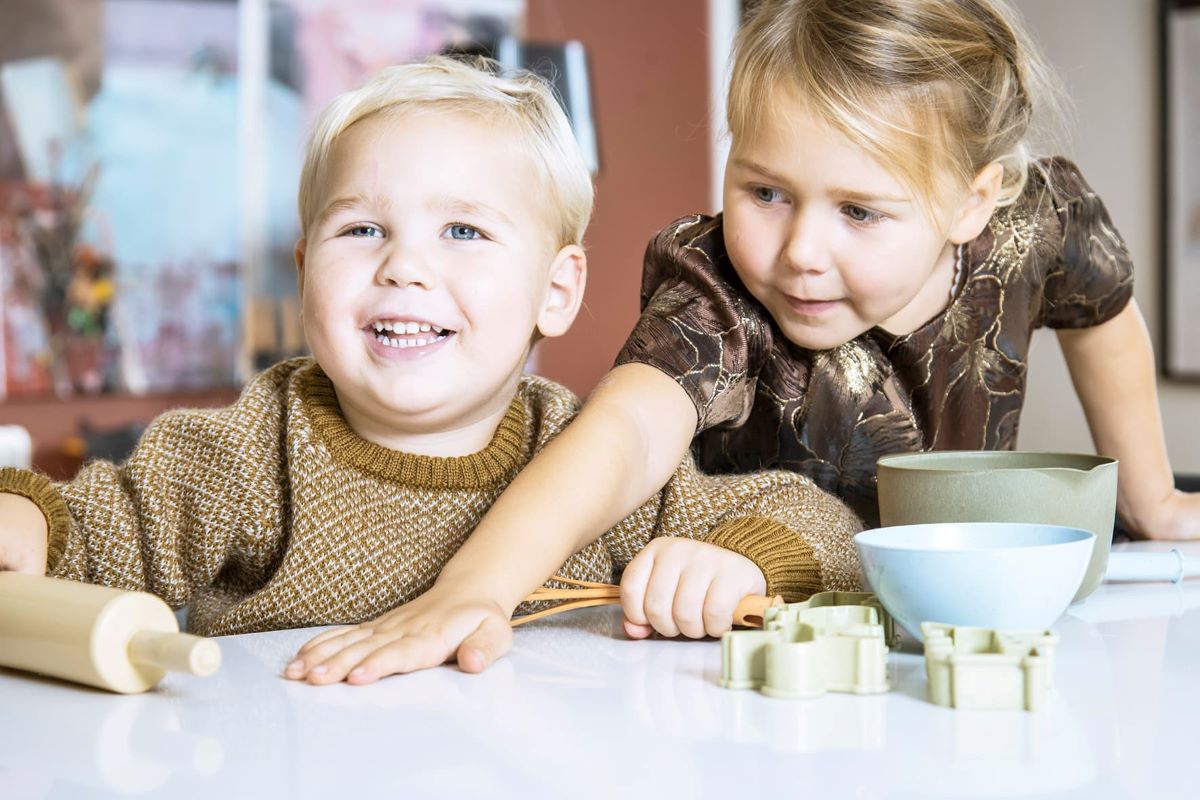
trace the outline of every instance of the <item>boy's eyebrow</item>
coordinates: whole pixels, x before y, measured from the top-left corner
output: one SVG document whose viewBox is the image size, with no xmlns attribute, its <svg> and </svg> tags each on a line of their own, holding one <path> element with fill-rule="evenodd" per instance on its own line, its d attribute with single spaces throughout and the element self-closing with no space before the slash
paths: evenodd
<svg viewBox="0 0 1200 800">
<path fill-rule="evenodd" d="M 910 197 L 876 194 L 843 187 L 833 187 L 828 194 L 853 202 L 874 203 L 883 202 L 897 204 L 908 204 L 912 202 Z M 733 162 L 739 166 L 758 173 L 770 181 L 785 186 L 791 184 L 788 179 L 753 161 L 740 156 L 734 157 Z"/>
<path fill-rule="evenodd" d="M 390 205 L 390 200 L 383 195 L 372 198 L 359 194 L 354 194 L 336 198 L 324 207 L 318 214 L 314 222 L 314 226 L 318 226 L 337 212 L 354 208 L 367 207 L 385 208 Z"/>
<path fill-rule="evenodd" d="M 513 223 L 510 217 L 502 210 L 489 204 L 467 200 L 460 198 L 445 196 L 436 199 L 430 203 L 431 207 L 454 214 L 461 214 L 465 216 L 481 216 L 495 219 L 510 227 Z"/>
</svg>

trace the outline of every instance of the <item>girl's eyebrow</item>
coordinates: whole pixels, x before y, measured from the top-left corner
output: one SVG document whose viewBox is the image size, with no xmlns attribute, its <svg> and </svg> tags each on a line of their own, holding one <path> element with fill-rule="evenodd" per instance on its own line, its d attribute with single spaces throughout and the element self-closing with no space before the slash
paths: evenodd
<svg viewBox="0 0 1200 800">
<path fill-rule="evenodd" d="M 912 200 L 908 197 L 873 193 L 844 187 L 833 187 L 828 191 L 829 195 L 843 199 L 849 202 L 870 204 L 877 203 L 900 204 L 911 204 Z M 791 182 L 785 177 L 776 173 L 760 164 L 744 157 L 739 156 L 733 158 L 733 163 L 738 166 L 757 173 L 769 181 L 784 187 L 790 186 Z"/>
</svg>

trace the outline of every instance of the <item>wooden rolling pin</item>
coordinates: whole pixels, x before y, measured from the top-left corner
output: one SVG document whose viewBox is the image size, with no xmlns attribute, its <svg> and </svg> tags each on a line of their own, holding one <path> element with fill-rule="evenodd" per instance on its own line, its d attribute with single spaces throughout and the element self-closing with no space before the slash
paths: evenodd
<svg viewBox="0 0 1200 800">
<path fill-rule="evenodd" d="M 40 673 L 125 694 L 143 692 L 155 686 L 169 670 L 200 676 L 210 675 L 220 667 L 221 651 L 215 641 L 179 632 L 177 620 L 170 608 L 159 598 L 145 592 L 131 592 L 46 577 L 0 571 L 0 665 Z"/>
</svg>

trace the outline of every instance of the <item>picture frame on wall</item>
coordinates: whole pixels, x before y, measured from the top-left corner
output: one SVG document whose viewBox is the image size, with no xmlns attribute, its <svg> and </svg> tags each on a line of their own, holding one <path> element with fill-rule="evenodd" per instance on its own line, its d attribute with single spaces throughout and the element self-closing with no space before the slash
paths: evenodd
<svg viewBox="0 0 1200 800">
<path fill-rule="evenodd" d="M 1200 381 L 1200 0 L 1160 0 L 1163 102 L 1162 127 L 1162 175 L 1163 197 L 1161 216 L 1164 270 L 1162 284 L 1162 371 L 1170 378 Z"/>
</svg>

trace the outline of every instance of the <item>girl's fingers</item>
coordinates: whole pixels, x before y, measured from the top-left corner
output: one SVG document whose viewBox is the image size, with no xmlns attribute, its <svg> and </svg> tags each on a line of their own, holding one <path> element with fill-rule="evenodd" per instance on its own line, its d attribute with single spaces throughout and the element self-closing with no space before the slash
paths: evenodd
<svg viewBox="0 0 1200 800">
<path fill-rule="evenodd" d="M 373 635 L 372 630 L 359 626 L 348 628 L 341 628 L 323 633 L 302 647 L 297 656 L 285 669 L 284 677 L 291 679 L 304 679 L 308 677 L 312 668 L 324 662 L 337 653 L 362 641 Z"/>
<path fill-rule="evenodd" d="M 350 684 L 361 685 L 371 683 L 390 675 L 408 673 L 437 666 L 446 662 L 449 656 L 448 648 L 438 636 L 426 635 L 408 636 L 381 644 L 348 670 L 345 679 Z"/>
<path fill-rule="evenodd" d="M 457 650 L 456 660 L 459 666 L 464 672 L 477 673 L 481 671 L 511 649 L 512 639 L 512 628 L 508 622 L 497 617 L 488 617 L 473 633 L 467 636 Z"/>
</svg>

